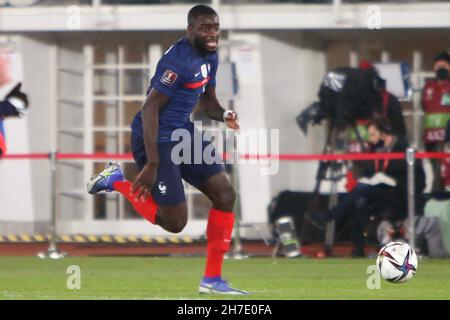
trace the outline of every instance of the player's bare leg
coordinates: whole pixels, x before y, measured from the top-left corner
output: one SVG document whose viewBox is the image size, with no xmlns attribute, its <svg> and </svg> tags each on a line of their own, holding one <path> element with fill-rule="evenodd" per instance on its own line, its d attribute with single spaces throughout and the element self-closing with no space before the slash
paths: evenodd
<svg viewBox="0 0 450 320">
<path fill-rule="evenodd" d="M 234 189 L 226 175 L 223 171 L 216 174 L 209 178 L 200 186 L 197 188 L 206 195 L 210 200 L 212 202 L 213 208 L 226 212 L 232 212 L 234 208 L 235 198 L 236 200 L 236 194 Z"/>
<path fill-rule="evenodd" d="M 198 187 L 212 202 L 212 207 L 209 214 L 207 229 L 207 258 L 204 276 L 199 288 L 199 293 L 240 295 L 248 292 L 235 289 L 229 286 L 227 282 L 222 279 L 222 269 L 224 254 L 229 250 L 234 222 L 234 218 L 233 209 L 236 196 L 234 189 L 223 171 L 211 177 Z"/>
<path fill-rule="evenodd" d="M 224 254 L 229 250 L 234 222 L 233 208 L 236 196 L 234 189 L 223 171 L 212 176 L 198 187 L 212 202 L 212 207 L 209 214 L 207 229 L 207 257 L 205 273 L 199 288 L 199 293 L 238 295 L 247 294 L 247 292 L 232 288 L 221 276 Z M 144 198 L 137 198 L 137 194 L 132 192 L 131 182 L 125 180 L 118 164 L 111 163 L 100 173 L 92 178 L 88 184 L 88 192 L 92 194 L 102 191 L 118 191 L 128 199 L 138 213 L 151 222 L 159 225 L 166 230 L 173 233 L 181 233 L 187 222 L 187 206 L 185 201 L 177 205 L 157 207 L 151 196 Z"/>
<path fill-rule="evenodd" d="M 158 211 L 156 215 L 156 224 L 160 226 L 167 231 L 173 233 L 178 233 L 182 231 L 186 225 L 188 219 L 187 210 L 187 206 L 186 201 L 177 205 L 171 206 L 160 206 Z"/>
</svg>

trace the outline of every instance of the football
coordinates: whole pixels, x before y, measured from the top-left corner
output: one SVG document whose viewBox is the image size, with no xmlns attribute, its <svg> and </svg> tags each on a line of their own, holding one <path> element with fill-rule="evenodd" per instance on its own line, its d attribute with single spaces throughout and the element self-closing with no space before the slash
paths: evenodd
<svg viewBox="0 0 450 320">
<path fill-rule="evenodd" d="M 408 244 L 401 242 L 390 242 L 379 251 L 376 263 L 382 278 L 390 282 L 397 283 L 401 283 L 411 279 L 416 272 L 418 265 L 417 255 Z"/>
</svg>

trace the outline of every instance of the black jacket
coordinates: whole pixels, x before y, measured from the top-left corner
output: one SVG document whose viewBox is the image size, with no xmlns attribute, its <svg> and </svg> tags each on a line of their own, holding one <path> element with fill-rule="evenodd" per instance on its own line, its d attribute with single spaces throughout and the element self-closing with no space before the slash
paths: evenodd
<svg viewBox="0 0 450 320">
<path fill-rule="evenodd" d="M 378 160 L 360 161 L 358 173 L 362 177 L 371 177 L 378 172 L 381 171 L 396 180 L 397 184 L 395 188 L 407 190 L 407 164 L 405 159 L 395 160 L 382 159 Z M 425 174 L 422 162 L 420 159 L 416 159 L 415 164 L 415 181 L 416 193 L 422 193 L 425 187 Z M 398 153 L 405 152 L 408 147 L 408 143 L 403 139 L 399 138 L 389 150 L 382 148 L 372 149 L 368 152 L 381 153 L 385 152 L 390 153 Z"/>
<path fill-rule="evenodd" d="M 395 96 L 390 93 L 386 91 L 387 97 L 387 105 L 383 111 L 383 115 L 389 120 L 396 135 L 398 135 L 400 139 L 406 139 L 406 128 L 403 114 L 401 105 L 399 101 Z"/>
<path fill-rule="evenodd" d="M 393 204 L 397 210 L 398 217 L 405 218 L 407 211 L 407 199 L 408 183 L 407 164 L 405 159 L 394 160 L 380 159 L 382 160 L 358 161 L 355 165 L 355 172 L 358 177 L 371 177 L 378 172 L 381 171 L 392 178 L 396 180 L 397 184 L 393 187 L 382 184 L 376 186 L 381 201 L 387 201 Z M 421 159 L 416 159 L 415 164 L 415 196 L 417 212 L 422 210 L 422 204 L 420 195 L 423 191 L 425 187 L 425 174 Z M 403 139 L 398 139 L 392 148 L 388 150 L 381 148 L 369 150 L 377 153 L 385 152 L 394 153 L 405 152 L 408 147 L 408 143 Z"/>
</svg>

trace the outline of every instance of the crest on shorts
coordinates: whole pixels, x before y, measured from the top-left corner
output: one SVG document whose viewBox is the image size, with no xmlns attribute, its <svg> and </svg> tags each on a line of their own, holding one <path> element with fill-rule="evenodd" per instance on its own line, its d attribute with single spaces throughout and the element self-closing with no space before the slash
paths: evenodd
<svg viewBox="0 0 450 320">
<path fill-rule="evenodd" d="M 161 194 L 162 195 L 166 195 L 167 187 L 163 181 L 160 181 L 158 185 L 159 190 Z"/>
<path fill-rule="evenodd" d="M 169 70 L 166 70 L 161 78 L 160 82 L 164 84 L 168 86 L 174 85 L 173 84 L 176 80 L 178 76 L 176 73 L 168 69 Z"/>
</svg>

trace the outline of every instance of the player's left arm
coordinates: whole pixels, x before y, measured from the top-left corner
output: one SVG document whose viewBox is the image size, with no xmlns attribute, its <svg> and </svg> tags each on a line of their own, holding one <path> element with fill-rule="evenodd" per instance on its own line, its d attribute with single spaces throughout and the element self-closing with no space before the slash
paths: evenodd
<svg viewBox="0 0 450 320">
<path fill-rule="evenodd" d="M 199 100 L 199 106 L 206 114 L 210 118 L 214 120 L 224 122 L 230 128 L 236 130 L 240 129 L 238 122 L 238 117 L 236 112 L 222 108 L 218 100 L 216 95 L 215 86 L 209 85 L 205 88 L 205 92 L 201 96 Z"/>
</svg>

